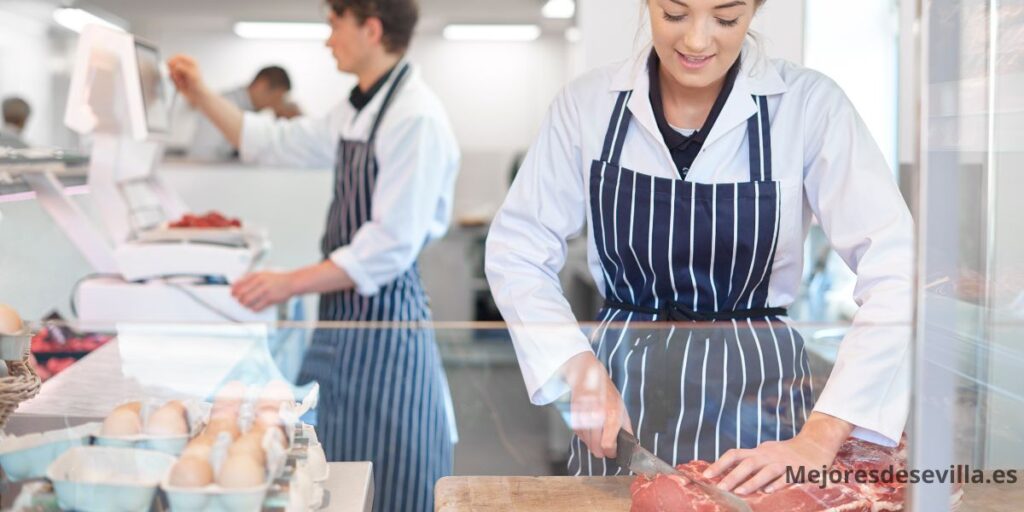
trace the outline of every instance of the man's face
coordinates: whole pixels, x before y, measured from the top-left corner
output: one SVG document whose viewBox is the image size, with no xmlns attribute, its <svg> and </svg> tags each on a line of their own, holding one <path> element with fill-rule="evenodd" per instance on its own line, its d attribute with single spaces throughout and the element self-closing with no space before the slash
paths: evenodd
<svg viewBox="0 0 1024 512">
<path fill-rule="evenodd" d="M 363 66 L 373 42 L 366 23 L 362 23 L 354 16 L 350 10 L 346 10 L 343 15 L 339 16 L 331 10 L 328 15 L 328 22 L 332 29 L 331 34 L 325 44 L 330 49 L 340 71 L 348 73 L 357 73 Z"/>
<path fill-rule="evenodd" d="M 266 80 L 261 79 L 254 82 L 250 90 L 250 98 L 256 111 L 262 110 L 266 108 L 273 108 L 283 102 L 288 92 L 283 88 L 277 88 L 270 86 Z"/>
</svg>

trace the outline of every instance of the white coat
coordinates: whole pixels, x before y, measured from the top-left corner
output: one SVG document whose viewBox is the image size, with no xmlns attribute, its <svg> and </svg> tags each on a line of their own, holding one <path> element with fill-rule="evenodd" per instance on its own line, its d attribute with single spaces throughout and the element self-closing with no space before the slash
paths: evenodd
<svg viewBox="0 0 1024 512">
<path fill-rule="evenodd" d="M 814 409 L 854 424 L 854 436 L 887 445 L 897 444 L 909 413 L 910 327 L 912 300 L 913 223 L 883 155 L 848 98 L 834 82 L 822 74 L 785 61 L 762 58 L 748 46 L 736 83 L 685 180 L 701 183 L 724 183 L 748 181 L 747 119 L 756 112 L 751 95 L 767 95 L 770 110 L 773 177 L 781 183 L 781 227 L 767 302 L 772 307 L 791 306 L 800 291 L 805 239 L 813 217 L 818 218 L 834 249 L 858 276 L 854 297 L 860 307 L 840 348 L 832 373 Z M 621 156 L 623 167 L 665 178 L 680 179 L 659 130 L 648 98 L 647 49 L 626 62 L 595 70 L 570 83 L 554 102 L 492 227 L 488 238 L 486 272 L 496 301 L 510 328 L 528 392 L 534 404 L 549 404 L 569 390 L 557 371 L 572 356 L 592 349 L 562 294 L 557 276 L 565 261 L 567 240 L 587 234 L 589 268 L 599 290 L 605 293 L 604 279 L 591 229 L 588 183 L 591 162 L 598 159 L 618 91 L 634 90 L 628 105 L 633 116 Z"/>
<path fill-rule="evenodd" d="M 361 226 L 350 244 L 334 251 L 329 258 L 350 275 L 361 295 L 372 295 L 411 267 L 426 243 L 444 235 L 451 220 L 455 180 L 460 162 L 460 152 L 446 114 L 440 102 L 413 67 L 384 116 L 374 142 L 379 171 L 372 199 L 371 220 Z M 396 73 L 392 73 L 385 85 L 362 110 L 358 111 L 346 100 L 321 117 L 305 116 L 289 120 L 274 120 L 249 112 L 245 112 L 239 150 L 242 161 L 271 165 L 298 167 L 334 168 L 339 139 L 365 141 Z"/>
</svg>

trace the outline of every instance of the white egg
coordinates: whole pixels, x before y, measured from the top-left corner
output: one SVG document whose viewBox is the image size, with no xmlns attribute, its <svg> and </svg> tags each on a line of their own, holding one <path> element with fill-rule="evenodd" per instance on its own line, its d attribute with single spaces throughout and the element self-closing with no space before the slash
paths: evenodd
<svg viewBox="0 0 1024 512">
<path fill-rule="evenodd" d="M 260 463 L 247 454 L 235 454 L 226 458 L 221 466 L 219 474 L 217 476 L 217 484 L 225 488 L 245 488 L 258 486 L 264 483 L 266 479 L 265 469 Z"/>
<path fill-rule="evenodd" d="M 8 335 L 12 335 L 20 333 L 24 327 L 22 320 L 16 311 L 12 308 L 4 304 L 0 304 L 0 334 Z"/>
<path fill-rule="evenodd" d="M 263 430 L 250 430 L 229 446 L 228 453 L 229 456 L 244 454 L 250 455 L 253 459 L 258 461 L 261 465 L 265 465 L 266 461 L 266 455 L 262 447 Z"/>
</svg>

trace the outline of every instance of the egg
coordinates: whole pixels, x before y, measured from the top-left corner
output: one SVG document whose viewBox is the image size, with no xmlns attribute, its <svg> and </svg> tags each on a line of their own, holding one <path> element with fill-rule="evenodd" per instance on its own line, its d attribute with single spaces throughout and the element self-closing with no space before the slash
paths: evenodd
<svg viewBox="0 0 1024 512">
<path fill-rule="evenodd" d="M 216 480 L 217 484 L 225 488 L 243 488 L 254 487 L 264 484 L 266 479 L 265 470 L 262 464 L 247 454 L 234 454 L 227 457 L 222 464 Z"/>
<path fill-rule="evenodd" d="M 146 434 L 162 436 L 178 436 L 188 434 L 189 428 L 186 416 L 186 411 L 183 405 L 177 401 L 171 401 L 162 406 L 149 415 L 146 422 L 145 429 Z"/>
<path fill-rule="evenodd" d="M 294 396 L 290 384 L 282 380 L 273 380 L 266 385 L 261 392 L 257 405 L 257 409 L 271 409 L 278 412 L 281 403 L 294 404 Z"/>
<path fill-rule="evenodd" d="M 181 458 L 190 457 L 198 458 L 204 460 L 209 460 L 212 450 L 212 440 L 206 437 L 202 437 L 190 442 L 181 453 Z"/>
<path fill-rule="evenodd" d="M 4 304 L 0 304 L 0 334 L 9 335 L 19 334 L 23 330 L 24 326 L 18 313 L 12 308 Z"/>
<path fill-rule="evenodd" d="M 214 404 L 233 405 L 240 405 L 246 395 L 247 387 L 241 381 L 228 381 L 216 394 Z"/>
<path fill-rule="evenodd" d="M 169 478 L 170 484 L 174 486 L 192 488 L 199 487 L 203 487 L 213 482 L 213 469 L 206 459 L 188 456 L 183 456 L 173 465 Z"/>
<path fill-rule="evenodd" d="M 101 428 L 101 435 L 111 437 L 131 436 L 140 434 L 142 430 L 142 422 L 138 412 L 128 408 L 116 408 L 104 421 Z"/>
<path fill-rule="evenodd" d="M 247 454 L 262 465 L 266 464 L 266 455 L 262 446 L 263 430 L 251 430 L 230 445 L 227 455 L 231 456 L 243 454 Z"/>
<path fill-rule="evenodd" d="M 232 439 L 237 439 L 241 434 L 237 420 L 229 418 L 220 417 L 216 418 L 212 418 L 203 433 L 215 439 L 219 433 L 224 432 L 228 433 Z"/>
<path fill-rule="evenodd" d="M 140 401 L 130 401 L 117 406 L 114 410 L 124 410 L 131 411 L 137 414 L 141 413 L 141 407 L 142 405 Z"/>
</svg>

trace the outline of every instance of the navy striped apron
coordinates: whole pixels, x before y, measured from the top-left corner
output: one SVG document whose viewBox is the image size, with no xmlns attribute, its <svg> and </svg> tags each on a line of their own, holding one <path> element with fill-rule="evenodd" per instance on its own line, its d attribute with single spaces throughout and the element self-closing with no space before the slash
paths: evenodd
<svg viewBox="0 0 1024 512">
<path fill-rule="evenodd" d="M 780 185 L 772 179 L 769 119 L 766 97 L 753 97 L 759 111 L 748 120 L 749 182 L 706 184 L 651 176 L 624 168 L 618 164 L 632 116 L 627 106 L 632 91 L 620 93 L 611 119 L 600 160 L 594 161 L 590 172 L 591 226 L 604 277 L 606 302 L 592 338 L 593 348 L 621 393 L 640 444 L 674 465 L 697 459 L 712 461 L 731 448 L 752 448 L 764 441 L 789 439 L 799 431 L 813 405 L 812 384 L 802 338 L 781 319 L 787 311 L 767 305 L 768 289 L 780 226 Z M 569 473 L 577 475 L 625 474 L 612 460 L 594 458 L 576 435 L 570 443 Z"/>
<path fill-rule="evenodd" d="M 320 321 L 404 322 L 394 327 L 374 329 L 365 328 L 317 329 L 300 371 L 300 382 L 317 381 L 321 384 L 316 431 L 330 461 L 373 461 L 375 491 L 374 510 L 381 512 L 428 512 L 433 510 L 433 487 L 438 479 L 451 474 L 453 450 L 445 404 L 449 393 L 433 331 L 429 326 L 432 317 L 416 264 L 373 296 L 362 296 L 354 290 L 321 294 L 319 304 Z M 405 64 L 390 87 L 366 141 L 342 140 L 338 144 L 334 193 L 321 246 L 325 259 L 337 248 L 348 245 L 361 225 L 369 221 L 378 170 L 373 146 L 379 124 L 409 70 Z"/>
</svg>

